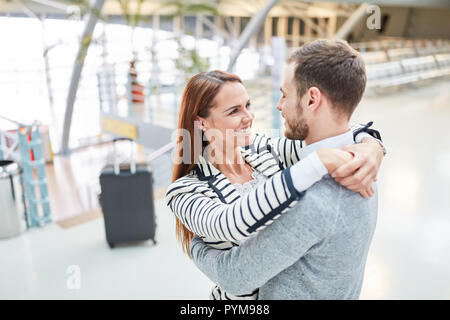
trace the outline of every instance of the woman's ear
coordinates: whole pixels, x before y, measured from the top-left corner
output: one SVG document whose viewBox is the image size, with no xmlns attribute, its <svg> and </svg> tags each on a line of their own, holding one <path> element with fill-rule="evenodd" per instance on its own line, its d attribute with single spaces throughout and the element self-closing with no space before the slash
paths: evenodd
<svg viewBox="0 0 450 320">
<path fill-rule="evenodd" d="M 200 130 L 203 130 L 205 127 L 205 119 L 204 119 L 197 115 L 195 118 L 194 123 L 195 127 Z"/>
</svg>

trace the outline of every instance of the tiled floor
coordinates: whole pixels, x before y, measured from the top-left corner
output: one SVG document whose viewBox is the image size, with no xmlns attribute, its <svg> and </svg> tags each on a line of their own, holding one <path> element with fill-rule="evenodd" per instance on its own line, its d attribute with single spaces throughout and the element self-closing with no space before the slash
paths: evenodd
<svg viewBox="0 0 450 320">
<path fill-rule="evenodd" d="M 365 96 L 352 119 L 356 122 L 375 121 L 374 126 L 381 131 L 388 152 L 379 174 L 379 216 L 376 230 L 369 254 L 361 299 L 450 299 L 450 90 L 450 79 L 430 83 L 418 84 L 397 92 L 376 96 Z M 19 237 L 0 240 L 0 299 L 206 299 L 211 283 L 182 252 L 174 236 L 174 219 L 162 201 L 158 200 L 156 204 L 157 224 L 157 245 L 149 243 L 110 250 L 106 243 L 103 222 L 101 218 L 64 230 L 56 224 L 27 231 Z M 96 177 L 84 176 L 86 165 L 72 156 L 70 168 L 62 169 L 54 176 L 63 179 L 64 174 L 73 176 L 66 178 L 87 183 Z M 53 207 L 64 217 L 64 203 L 68 203 L 65 194 L 71 193 L 78 187 L 66 185 L 67 190 L 58 190 L 61 197 Z M 87 195 L 85 200 L 78 200 L 82 205 L 73 205 L 69 216 L 90 209 Z M 97 153 L 93 150 L 89 158 L 100 157 L 101 152 Z M 72 281 L 77 274 L 81 275 L 79 283 Z M 80 285 L 80 289 L 70 289 L 75 283 Z"/>
<path fill-rule="evenodd" d="M 162 201 L 158 201 L 156 205 L 157 223 L 156 246 L 150 241 L 131 246 L 121 246 L 111 250 L 105 240 L 103 219 L 98 219 L 67 229 L 62 229 L 55 223 L 39 229 L 30 230 L 18 237 L 0 241 L 0 251 L 2 258 L 0 269 L 0 299 L 207 299 L 208 292 L 212 284 L 181 251 L 176 243 L 174 221 Z M 74 279 L 79 275 L 80 282 Z"/>
</svg>

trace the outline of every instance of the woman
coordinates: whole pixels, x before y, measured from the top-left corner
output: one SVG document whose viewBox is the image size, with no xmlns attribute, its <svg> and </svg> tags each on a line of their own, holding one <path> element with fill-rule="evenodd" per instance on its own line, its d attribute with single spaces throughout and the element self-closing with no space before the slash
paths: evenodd
<svg viewBox="0 0 450 320">
<path fill-rule="evenodd" d="M 188 81 L 183 94 L 179 116 L 178 128 L 183 132 L 178 139 L 172 181 L 166 194 L 167 204 L 176 217 L 176 232 L 184 251 L 189 254 L 189 244 L 195 233 L 208 244 L 218 249 L 228 249 L 270 224 L 279 216 L 294 206 L 308 187 L 353 157 L 350 153 L 335 149 L 321 149 L 300 161 L 298 153 L 303 143 L 283 138 L 272 138 L 261 135 L 252 136 L 251 128 L 254 118 L 248 95 L 239 77 L 219 70 L 195 75 Z M 235 296 L 225 292 L 216 285 L 211 294 L 211 299 L 257 299 L 257 291 L 244 296 Z M 295 166 L 302 172 L 307 169 L 313 174 L 293 176 L 290 169 Z M 312 157 L 318 157 L 323 164 L 322 168 L 311 168 Z"/>
</svg>

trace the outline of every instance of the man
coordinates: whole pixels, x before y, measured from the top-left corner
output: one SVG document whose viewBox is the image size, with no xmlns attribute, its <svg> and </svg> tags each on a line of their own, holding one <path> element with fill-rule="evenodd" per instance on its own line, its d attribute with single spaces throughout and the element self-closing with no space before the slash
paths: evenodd
<svg viewBox="0 0 450 320">
<path fill-rule="evenodd" d="M 207 246 L 197 236 L 191 243 L 191 255 L 197 266 L 213 281 L 228 292 L 235 294 L 245 294 L 259 288 L 259 299 L 357 299 L 360 294 L 368 250 L 375 228 L 377 216 L 377 193 L 375 183 L 369 192 L 372 197 L 364 198 L 359 194 L 344 187 L 333 179 L 318 160 L 317 167 L 325 176 L 307 191 L 291 213 L 283 215 L 269 227 L 261 231 L 238 246 L 226 251 L 216 250 Z M 365 89 L 366 79 L 364 63 L 358 53 L 342 41 L 318 40 L 302 46 L 288 58 L 281 90 L 283 95 L 277 107 L 285 120 L 286 138 L 303 140 L 307 145 L 302 151 L 301 159 L 321 148 L 338 148 L 353 144 L 353 135 L 349 128 L 349 119 L 360 101 Z M 353 165 L 349 165 L 333 173 L 334 177 L 346 176 Z M 360 182 L 344 181 L 350 189 Z"/>
</svg>

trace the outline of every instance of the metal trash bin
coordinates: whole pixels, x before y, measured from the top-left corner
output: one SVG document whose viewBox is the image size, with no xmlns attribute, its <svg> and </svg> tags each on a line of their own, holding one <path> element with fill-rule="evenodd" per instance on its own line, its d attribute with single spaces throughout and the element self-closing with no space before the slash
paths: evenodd
<svg viewBox="0 0 450 320">
<path fill-rule="evenodd" d="M 0 160 L 0 238 L 4 238 L 16 236 L 25 231 L 26 227 L 26 222 L 24 218 L 23 191 L 20 179 L 21 169 L 19 165 L 16 162 L 8 160 Z"/>
</svg>

